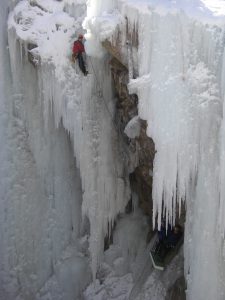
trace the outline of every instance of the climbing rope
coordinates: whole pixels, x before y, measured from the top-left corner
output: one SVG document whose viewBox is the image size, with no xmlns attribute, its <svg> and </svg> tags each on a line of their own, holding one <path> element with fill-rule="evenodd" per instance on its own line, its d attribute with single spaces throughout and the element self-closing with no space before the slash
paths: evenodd
<svg viewBox="0 0 225 300">
<path fill-rule="evenodd" d="M 106 105 L 106 100 L 105 100 L 101 86 L 98 80 L 98 78 L 93 65 L 92 63 L 91 56 L 89 59 L 90 61 L 94 76 L 95 76 L 96 81 L 98 88 L 98 96 L 103 99 L 104 104 L 112 122 L 115 127 L 116 127 L 116 125 L 114 121 L 113 122 L 113 117 L 109 109 L 107 103 Z"/>
<path fill-rule="evenodd" d="M 118 135 L 118 136 L 121 141 L 122 147 L 123 145 L 125 155 L 126 155 L 128 160 L 130 159 L 129 155 L 127 153 L 127 148 L 124 143 L 124 139 L 123 141 L 122 136 L 123 132 L 122 132 L 120 127 L 115 121 L 112 114 L 111 113 L 106 102 L 106 100 L 104 96 L 103 92 L 96 73 L 92 62 L 91 57 L 89 57 L 90 62 L 93 72 L 94 75 L 96 80 L 97 85 L 99 90 L 98 91 L 98 96 L 103 99 L 103 102 L 108 113 L 110 117 L 110 119 L 113 125 L 114 130 L 115 130 Z"/>
</svg>

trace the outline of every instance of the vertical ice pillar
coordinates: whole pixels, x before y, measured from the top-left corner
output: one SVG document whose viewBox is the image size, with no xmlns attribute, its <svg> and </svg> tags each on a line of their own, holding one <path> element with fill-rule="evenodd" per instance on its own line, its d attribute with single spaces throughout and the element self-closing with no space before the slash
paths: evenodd
<svg viewBox="0 0 225 300">
<path fill-rule="evenodd" d="M 116 1 L 114 0 L 92 0 L 88 2 L 87 9 L 87 16 L 83 24 L 85 29 L 87 30 L 87 34 L 85 35 L 86 39 L 86 50 L 88 54 L 89 55 L 95 57 L 102 57 L 105 53 L 105 52 L 101 45 L 101 41 L 100 37 L 102 32 L 98 22 L 98 18 L 101 18 L 102 14 L 107 13 L 111 13 L 113 9 L 114 9 L 116 5 Z"/>
</svg>

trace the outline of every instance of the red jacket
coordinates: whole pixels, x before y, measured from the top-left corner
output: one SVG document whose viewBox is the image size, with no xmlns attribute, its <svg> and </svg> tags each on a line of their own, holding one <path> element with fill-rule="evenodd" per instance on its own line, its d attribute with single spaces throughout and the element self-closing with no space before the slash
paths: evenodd
<svg viewBox="0 0 225 300">
<path fill-rule="evenodd" d="M 82 53 L 86 51 L 85 50 L 83 43 L 78 40 L 77 39 L 74 43 L 73 48 L 73 53 L 76 54 Z"/>
</svg>

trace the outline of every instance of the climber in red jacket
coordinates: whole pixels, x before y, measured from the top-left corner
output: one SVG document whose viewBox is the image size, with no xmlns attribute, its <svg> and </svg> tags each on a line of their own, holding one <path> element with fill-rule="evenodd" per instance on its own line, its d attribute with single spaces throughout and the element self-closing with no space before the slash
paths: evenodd
<svg viewBox="0 0 225 300">
<path fill-rule="evenodd" d="M 86 76 L 88 73 L 86 69 L 86 68 L 83 55 L 85 53 L 85 49 L 83 43 L 83 35 L 79 33 L 78 40 L 75 41 L 73 47 L 73 51 L 72 58 L 75 63 L 76 58 L 77 59 L 78 59 L 79 66 L 84 75 Z"/>
</svg>

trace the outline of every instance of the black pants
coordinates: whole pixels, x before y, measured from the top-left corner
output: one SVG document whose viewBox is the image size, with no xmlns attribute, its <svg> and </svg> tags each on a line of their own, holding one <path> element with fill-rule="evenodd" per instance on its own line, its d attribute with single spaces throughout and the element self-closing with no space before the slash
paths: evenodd
<svg viewBox="0 0 225 300">
<path fill-rule="evenodd" d="M 164 241 L 159 241 L 156 247 L 155 251 L 161 259 L 164 259 L 167 254 L 171 249 L 172 247 Z"/>
<path fill-rule="evenodd" d="M 87 73 L 86 68 L 83 57 L 82 53 L 79 53 L 77 57 L 80 70 L 82 71 L 85 76 Z"/>
</svg>

